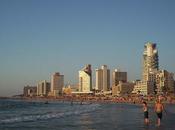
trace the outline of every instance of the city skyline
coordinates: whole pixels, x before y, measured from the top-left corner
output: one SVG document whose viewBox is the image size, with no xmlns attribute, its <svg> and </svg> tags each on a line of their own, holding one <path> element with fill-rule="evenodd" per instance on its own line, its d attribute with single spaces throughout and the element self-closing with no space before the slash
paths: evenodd
<svg viewBox="0 0 175 130">
<path fill-rule="evenodd" d="M 159 52 L 159 57 L 160 69 L 162 68 L 171 72 L 175 72 L 175 63 L 172 58 L 175 56 L 174 50 L 175 46 L 174 42 L 175 38 L 172 34 L 175 34 L 175 19 L 174 15 L 175 11 L 174 7 L 175 3 L 174 1 L 164 2 L 166 1 L 140 1 L 136 0 L 131 2 L 130 0 L 124 2 L 120 1 L 84 1 L 84 2 L 77 0 L 73 2 L 71 1 L 41 1 L 2 1 L 0 3 L 0 15 L 1 19 L 0 24 L 0 57 L 1 61 L 0 70 L 0 96 L 14 95 L 22 93 L 23 86 L 27 85 L 36 85 L 40 81 L 45 80 L 50 81 L 50 75 L 55 72 L 59 72 L 65 75 L 65 83 L 78 83 L 78 71 L 86 64 L 92 64 L 93 75 L 95 75 L 95 69 L 102 65 L 106 64 L 111 71 L 118 68 L 128 73 L 128 80 L 141 79 L 142 57 L 143 47 L 145 43 L 149 41 L 157 44 Z"/>
</svg>

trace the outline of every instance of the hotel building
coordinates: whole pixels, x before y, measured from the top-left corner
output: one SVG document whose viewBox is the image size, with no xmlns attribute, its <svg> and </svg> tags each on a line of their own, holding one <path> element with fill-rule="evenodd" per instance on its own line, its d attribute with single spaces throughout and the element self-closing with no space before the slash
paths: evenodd
<svg viewBox="0 0 175 130">
<path fill-rule="evenodd" d="M 92 74 L 91 65 L 89 64 L 87 65 L 83 68 L 83 69 L 79 71 L 79 92 L 86 93 L 88 93 L 92 91 Z"/>
<path fill-rule="evenodd" d="M 54 73 L 51 77 L 51 91 L 49 95 L 50 96 L 59 96 L 62 92 L 62 90 L 64 86 L 64 75 L 60 75 L 60 74 L 61 73 L 58 72 Z"/>
<path fill-rule="evenodd" d="M 50 83 L 45 80 L 42 81 L 37 84 L 37 96 L 48 96 L 48 94 L 50 91 Z"/>
<path fill-rule="evenodd" d="M 95 89 L 99 91 L 104 91 L 102 92 L 106 91 L 109 91 L 110 89 L 110 70 L 106 68 L 108 67 L 105 65 L 104 65 L 100 68 L 102 69 L 96 69 L 96 85 Z"/>
<path fill-rule="evenodd" d="M 144 45 L 143 60 L 143 65 L 142 80 L 137 82 L 136 83 L 135 87 L 134 88 L 133 93 L 138 93 L 138 92 L 144 95 L 153 94 L 155 93 L 156 85 L 156 75 L 159 70 L 159 64 L 158 51 L 156 45 L 156 44 L 149 42 Z"/>
<path fill-rule="evenodd" d="M 125 83 L 127 82 L 127 72 L 122 72 L 119 70 L 115 69 L 113 73 L 112 74 L 112 86 L 117 86 L 121 80 L 124 84 Z"/>
</svg>

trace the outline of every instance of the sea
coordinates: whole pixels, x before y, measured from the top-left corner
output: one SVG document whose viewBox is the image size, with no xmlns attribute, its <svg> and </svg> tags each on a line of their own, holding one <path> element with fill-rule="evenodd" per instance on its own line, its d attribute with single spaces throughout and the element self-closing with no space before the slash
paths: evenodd
<svg viewBox="0 0 175 130">
<path fill-rule="evenodd" d="M 166 110 L 163 114 L 163 118 L 161 123 L 162 123 L 160 127 L 156 126 L 156 121 L 157 117 L 153 109 L 153 105 L 149 105 L 149 112 L 150 124 L 145 126 L 143 119 L 143 115 L 142 106 L 137 104 L 115 103 L 94 103 L 82 102 L 84 103 L 76 102 L 72 103 L 67 101 L 68 102 L 58 101 L 49 101 L 47 104 L 43 101 L 28 101 L 24 100 L 4 99 L 0 99 L 0 130 L 175 130 L 175 105 L 165 105 Z"/>
</svg>

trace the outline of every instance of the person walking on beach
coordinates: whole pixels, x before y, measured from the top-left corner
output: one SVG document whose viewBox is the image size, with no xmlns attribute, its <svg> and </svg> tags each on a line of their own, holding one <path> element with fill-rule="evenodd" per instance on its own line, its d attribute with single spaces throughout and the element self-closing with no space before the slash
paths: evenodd
<svg viewBox="0 0 175 130">
<path fill-rule="evenodd" d="M 149 119 L 148 115 L 149 115 L 148 111 L 148 107 L 146 102 L 144 100 L 143 104 L 144 118 L 144 122 L 147 126 L 149 123 Z"/>
<path fill-rule="evenodd" d="M 154 108 L 158 118 L 157 121 L 157 126 L 160 126 L 162 117 L 162 113 L 164 109 L 164 107 L 160 100 L 161 99 L 157 100 L 155 104 L 155 108 Z"/>
</svg>

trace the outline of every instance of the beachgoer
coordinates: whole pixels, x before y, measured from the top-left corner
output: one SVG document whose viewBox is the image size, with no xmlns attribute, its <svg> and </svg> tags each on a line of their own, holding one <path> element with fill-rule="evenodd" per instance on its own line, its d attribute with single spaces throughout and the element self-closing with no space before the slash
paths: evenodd
<svg viewBox="0 0 175 130">
<path fill-rule="evenodd" d="M 73 99 L 71 99 L 71 106 L 73 106 Z"/>
<path fill-rule="evenodd" d="M 143 106 L 144 116 L 144 122 L 145 124 L 149 124 L 149 118 L 148 107 L 146 102 L 143 102 Z"/>
<path fill-rule="evenodd" d="M 163 114 L 164 107 L 160 100 L 161 99 L 157 100 L 155 104 L 155 108 L 154 108 L 158 118 L 157 121 L 157 126 L 160 126 L 162 117 L 162 112 Z"/>
</svg>

